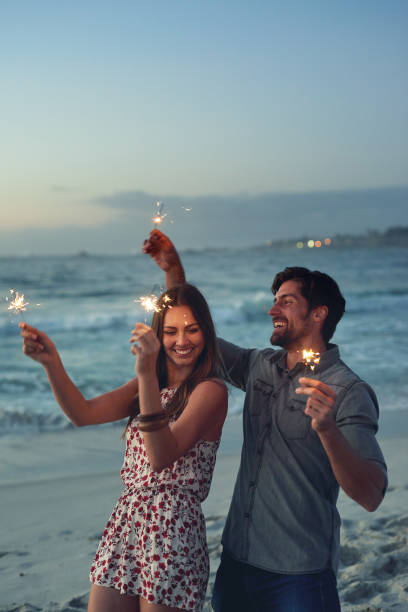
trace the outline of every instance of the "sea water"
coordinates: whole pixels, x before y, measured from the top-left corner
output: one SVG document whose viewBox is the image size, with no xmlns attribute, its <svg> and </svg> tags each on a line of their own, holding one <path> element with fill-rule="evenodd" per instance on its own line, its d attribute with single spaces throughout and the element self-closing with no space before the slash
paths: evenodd
<svg viewBox="0 0 408 612">
<path fill-rule="evenodd" d="M 163 274 L 149 257 L 142 254 L 135 256 L 0 257 L 0 434 L 15 434 L 64 428 L 70 425 L 54 399 L 41 366 L 22 354 L 18 325 L 22 319 L 48 334 L 57 346 L 67 371 L 87 399 L 121 385 L 134 376 L 134 360 L 129 343 L 130 332 L 136 321 L 150 322 L 151 315 L 145 312 L 136 300 L 141 296 L 152 293 L 159 295 L 164 283 Z M 218 335 L 243 347 L 268 348 L 273 324 L 268 312 L 274 300 L 270 288 L 275 274 L 287 266 L 298 265 L 323 271 L 334 277 L 346 299 L 346 312 L 332 340 L 339 345 L 342 359 L 375 389 L 384 418 L 390 410 L 408 410 L 408 248 L 359 249 L 323 248 L 317 249 L 281 249 L 263 248 L 239 250 L 207 250 L 182 253 L 187 279 L 201 289 L 210 304 Z M 29 304 L 21 316 L 8 311 L 10 288 L 23 293 Z M 233 415 L 242 411 L 243 393 L 235 390 L 231 395 L 229 412 Z"/>
</svg>

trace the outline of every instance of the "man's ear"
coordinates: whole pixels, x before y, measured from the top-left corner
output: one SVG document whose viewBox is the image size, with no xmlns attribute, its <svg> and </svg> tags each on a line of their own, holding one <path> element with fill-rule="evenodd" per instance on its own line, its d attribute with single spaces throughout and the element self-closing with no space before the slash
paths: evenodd
<svg viewBox="0 0 408 612">
<path fill-rule="evenodd" d="M 313 320 L 314 320 L 319 323 L 323 323 L 325 320 L 328 314 L 328 307 L 324 305 L 321 305 L 313 309 Z"/>
</svg>

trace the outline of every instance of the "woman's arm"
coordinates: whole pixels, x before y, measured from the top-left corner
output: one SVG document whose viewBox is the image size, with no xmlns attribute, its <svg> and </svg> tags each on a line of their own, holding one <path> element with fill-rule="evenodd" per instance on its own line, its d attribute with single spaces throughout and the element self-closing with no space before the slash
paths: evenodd
<svg viewBox="0 0 408 612">
<path fill-rule="evenodd" d="M 52 390 L 61 408 L 75 426 L 82 426 L 115 421 L 129 416 L 131 403 L 138 390 L 138 382 L 136 377 L 118 389 L 86 401 L 82 394 L 69 377 L 63 365 L 58 352 L 54 344 L 46 334 L 25 323 L 20 323 L 21 333 L 23 340 L 23 352 L 29 357 L 42 365 L 47 375 Z"/>
<path fill-rule="evenodd" d="M 178 284 L 183 284 L 185 281 L 185 273 L 179 256 L 171 240 L 164 234 L 155 228 L 151 232 L 148 239 L 144 241 L 142 249 L 144 253 L 149 254 L 156 263 L 165 273 L 166 290 Z"/>
<path fill-rule="evenodd" d="M 190 396 L 188 402 L 180 417 L 173 423 L 151 432 L 143 432 L 144 441 L 150 465 L 154 471 L 160 471 L 169 466 L 202 439 L 215 440 L 220 437 L 222 428 L 227 412 L 228 399 L 226 385 L 220 381 L 213 379 L 204 381 L 196 386 Z M 140 323 L 135 326 L 131 341 L 136 343 L 131 350 L 138 356 L 136 366 L 139 383 L 139 398 L 141 414 L 149 415 L 159 412 L 161 408 L 159 387 L 155 370 L 156 362 L 160 344 L 155 333 L 146 325 Z"/>
<path fill-rule="evenodd" d="M 180 417 L 172 424 L 155 431 L 143 433 L 144 442 L 151 467 L 155 471 L 160 471 L 169 466 L 175 461 L 182 456 L 200 440 L 217 440 L 220 436 L 227 412 L 227 388 L 221 381 L 207 380 L 199 384 L 190 395 L 188 402 Z M 144 412 L 141 398 L 141 412 Z"/>
</svg>

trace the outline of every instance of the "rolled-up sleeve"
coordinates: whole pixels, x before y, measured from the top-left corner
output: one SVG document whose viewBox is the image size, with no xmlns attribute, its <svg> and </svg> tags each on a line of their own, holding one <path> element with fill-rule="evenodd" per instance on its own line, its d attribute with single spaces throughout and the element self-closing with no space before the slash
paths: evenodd
<svg viewBox="0 0 408 612">
<path fill-rule="evenodd" d="M 351 447 L 362 457 L 374 462 L 379 466 L 383 473 L 387 484 L 387 468 L 385 460 L 376 438 L 376 433 L 378 430 L 378 413 L 379 415 L 378 403 L 374 391 L 367 384 L 362 381 L 357 381 L 346 390 L 338 408 L 336 416 L 336 422 L 342 433 L 348 441 Z"/>
</svg>

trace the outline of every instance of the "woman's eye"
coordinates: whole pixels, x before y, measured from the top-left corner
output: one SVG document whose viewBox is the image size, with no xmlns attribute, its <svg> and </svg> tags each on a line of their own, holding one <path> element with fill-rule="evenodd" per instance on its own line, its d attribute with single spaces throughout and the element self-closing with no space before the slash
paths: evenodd
<svg viewBox="0 0 408 612">
<path fill-rule="evenodd" d="M 190 328 L 189 331 L 189 333 L 193 333 L 193 334 L 198 332 L 199 330 L 199 328 Z"/>
<path fill-rule="evenodd" d="M 177 332 L 167 330 L 167 332 L 165 329 L 163 333 L 167 335 L 173 335 Z"/>
</svg>

